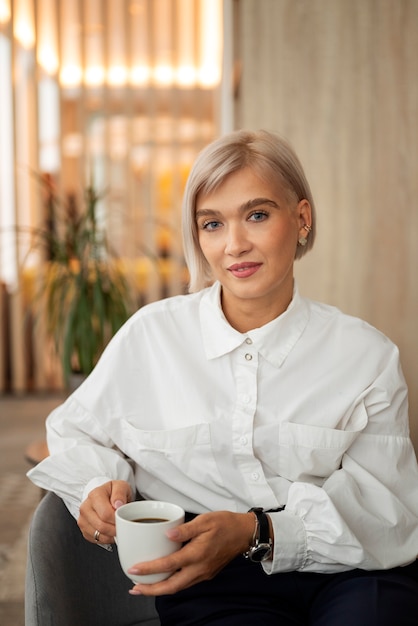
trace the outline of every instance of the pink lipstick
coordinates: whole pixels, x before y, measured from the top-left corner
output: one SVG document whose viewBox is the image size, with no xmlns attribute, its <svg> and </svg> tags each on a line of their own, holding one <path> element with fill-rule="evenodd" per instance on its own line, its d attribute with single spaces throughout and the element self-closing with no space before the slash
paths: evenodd
<svg viewBox="0 0 418 626">
<path fill-rule="evenodd" d="M 241 278 L 246 278 L 251 276 L 256 273 L 262 264 L 254 262 L 245 262 L 241 263 L 237 263 L 232 265 L 227 268 L 231 273 L 234 277 Z"/>
</svg>

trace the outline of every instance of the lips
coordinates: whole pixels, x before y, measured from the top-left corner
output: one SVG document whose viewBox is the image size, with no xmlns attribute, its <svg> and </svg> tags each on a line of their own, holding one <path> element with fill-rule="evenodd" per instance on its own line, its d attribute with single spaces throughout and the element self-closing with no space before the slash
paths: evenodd
<svg viewBox="0 0 418 626">
<path fill-rule="evenodd" d="M 226 269 L 235 277 L 240 278 L 246 278 L 251 276 L 256 273 L 262 264 L 254 262 L 246 262 L 245 263 L 233 264 Z"/>
</svg>

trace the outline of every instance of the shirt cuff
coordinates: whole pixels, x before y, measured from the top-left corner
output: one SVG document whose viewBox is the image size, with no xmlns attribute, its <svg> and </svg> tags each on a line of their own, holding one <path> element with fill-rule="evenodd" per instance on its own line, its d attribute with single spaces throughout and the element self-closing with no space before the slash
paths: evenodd
<svg viewBox="0 0 418 626">
<path fill-rule="evenodd" d="M 82 501 L 84 501 L 88 496 L 91 491 L 96 488 L 101 486 L 106 483 L 111 481 L 112 479 L 107 476 L 99 476 L 92 479 L 88 482 L 84 488 L 82 497 Z"/>
<path fill-rule="evenodd" d="M 307 557 L 307 543 L 305 527 L 301 519 L 292 513 L 285 510 L 284 511 L 273 513 L 268 513 L 272 522 L 274 533 L 274 548 L 272 560 L 261 563 L 266 574 L 272 574 L 281 572 L 296 571 L 303 568 Z"/>
</svg>

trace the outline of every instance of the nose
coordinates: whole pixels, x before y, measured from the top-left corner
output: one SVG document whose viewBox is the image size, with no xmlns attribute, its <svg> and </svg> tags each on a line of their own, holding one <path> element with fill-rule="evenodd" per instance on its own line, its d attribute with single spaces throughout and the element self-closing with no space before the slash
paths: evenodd
<svg viewBox="0 0 418 626">
<path fill-rule="evenodd" d="M 245 228 L 240 225 L 230 225 L 227 230 L 226 236 L 225 247 L 225 254 L 237 257 L 242 255 L 243 253 L 248 252 L 251 247 L 251 245 L 247 237 Z"/>
</svg>

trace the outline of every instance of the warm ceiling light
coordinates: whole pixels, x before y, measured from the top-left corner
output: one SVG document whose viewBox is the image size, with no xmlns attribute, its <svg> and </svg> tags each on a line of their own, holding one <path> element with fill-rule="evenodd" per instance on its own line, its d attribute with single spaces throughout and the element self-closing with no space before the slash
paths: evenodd
<svg viewBox="0 0 418 626">
<path fill-rule="evenodd" d="M 51 76 L 55 75 L 59 68 L 58 47 L 58 38 L 56 26 L 56 21 L 57 17 L 56 10 L 56 5 L 54 0 L 38 0 L 37 17 L 37 58 L 40 65 Z"/>
<path fill-rule="evenodd" d="M 14 31 L 16 38 L 21 44 L 24 48 L 29 49 L 33 47 L 35 42 L 34 32 L 30 24 L 25 20 L 19 20 L 21 21 L 16 21 L 16 23 Z"/>
<path fill-rule="evenodd" d="M 0 0 L 0 24 L 4 24 L 8 22 L 10 20 L 11 16 L 10 4 L 10 0 Z"/>
<path fill-rule="evenodd" d="M 222 0 L 201 0 L 200 31 L 203 35 L 200 42 L 199 84 L 203 87 L 207 88 L 216 86 L 220 82 L 221 76 L 221 67 L 222 51 L 221 40 L 222 36 L 221 32 L 222 16 Z"/>
<path fill-rule="evenodd" d="M 55 48 L 47 43 L 46 43 L 41 47 L 39 47 L 38 52 L 38 59 L 39 63 L 48 74 L 52 76 L 58 71 L 59 63 Z"/>
<path fill-rule="evenodd" d="M 157 85 L 164 86 L 170 86 L 173 82 L 174 75 L 172 66 L 168 65 L 159 65 L 154 68 L 153 74 L 154 80 Z"/>
<path fill-rule="evenodd" d="M 126 84 L 128 75 L 127 68 L 122 65 L 117 66 L 111 66 L 108 71 L 107 77 L 107 81 L 110 86 L 122 86 Z"/>
<path fill-rule="evenodd" d="M 32 3 L 27 0 L 15 0 L 14 7 L 14 34 L 16 38 L 21 44 L 25 48 L 29 49 L 33 47 L 35 43 L 35 35 L 34 12 Z"/>
<path fill-rule="evenodd" d="M 59 22 L 59 31 L 61 35 L 60 40 L 60 46 L 61 62 L 59 78 L 63 87 L 71 89 L 80 86 L 82 82 L 81 45 L 80 23 L 81 19 L 80 7 L 78 2 L 60 2 Z"/>
<path fill-rule="evenodd" d="M 130 77 L 130 81 L 133 86 L 144 86 L 148 84 L 150 80 L 150 70 L 149 66 L 145 65 L 135 65 L 131 70 Z"/>
<path fill-rule="evenodd" d="M 220 81 L 220 71 L 215 63 L 200 67 L 198 72 L 199 78 L 199 84 L 204 88 L 211 88 L 216 86 Z"/>
<path fill-rule="evenodd" d="M 103 66 L 99 65 L 91 66 L 86 68 L 85 73 L 85 84 L 94 87 L 99 86 L 104 84 L 105 78 L 105 71 Z"/>
<path fill-rule="evenodd" d="M 77 65 L 67 65 L 62 67 L 60 74 L 60 81 L 63 87 L 76 87 L 80 85 L 82 81 L 82 74 L 81 67 Z"/>
<path fill-rule="evenodd" d="M 195 85 L 196 81 L 197 72 L 195 67 L 191 65 L 184 65 L 177 68 L 176 73 L 176 82 L 179 86 L 184 87 L 191 87 Z"/>
<path fill-rule="evenodd" d="M 61 3 L 58 16 L 56 0 L 37 0 L 37 59 L 40 66 L 50 75 L 58 74 L 63 87 L 72 88 L 80 86 L 83 82 L 88 87 L 108 86 L 119 87 L 128 84 L 139 87 L 151 84 L 162 87 L 177 86 L 181 88 L 192 88 L 198 85 L 203 88 L 217 87 L 221 79 L 222 47 L 222 0 L 179 0 L 176 5 L 170 0 L 156 0 L 151 5 L 144 0 L 134 0 L 129 4 L 131 24 L 127 25 L 120 15 L 119 0 L 107 0 L 107 22 L 102 20 L 101 0 L 92 0 L 82 5 L 74 1 Z M 35 45 L 34 0 L 14 0 L 13 22 L 15 35 L 24 47 L 29 48 Z M 10 19 L 10 0 L 0 0 L 0 21 Z M 112 24 L 112 30 L 108 35 L 107 52 L 105 56 L 105 24 Z M 150 17 L 154 18 L 155 28 L 152 33 L 146 32 Z M 61 24 L 60 48 L 58 52 L 58 32 L 56 25 L 59 16 Z M 127 37 L 131 43 L 130 62 L 126 59 Z M 154 38 L 152 45 L 154 63 L 149 59 L 150 40 L 152 34 Z"/>
<path fill-rule="evenodd" d="M 177 45 L 176 56 L 178 60 L 178 66 L 176 69 L 176 83 L 181 87 L 193 87 L 196 83 L 197 76 L 195 52 L 196 44 L 195 40 L 196 36 L 196 11 L 199 5 L 193 0 L 178 0 Z"/>
</svg>

